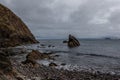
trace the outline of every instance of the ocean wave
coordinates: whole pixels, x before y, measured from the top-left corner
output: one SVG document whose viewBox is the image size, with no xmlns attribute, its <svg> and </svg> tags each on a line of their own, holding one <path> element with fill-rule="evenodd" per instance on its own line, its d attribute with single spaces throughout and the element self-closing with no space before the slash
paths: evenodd
<svg viewBox="0 0 120 80">
<path fill-rule="evenodd" d="M 111 56 L 98 54 L 88 53 L 89 54 L 83 53 L 76 53 L 77 56 L 84 55 L 93 56 L 98 57 L 111 58 L 116 59 L 120 59 L 120 57 Z"/>
<path fill-rule="evenodd" d="M 76 55 L 77 56 L 86 55 L 90 56 L 99 57 L 109 58 L 116 59 L 120 59 L 120 57 L 115 56 L 111 56 L 99 54 L 89 53 L 81 53 L 77 52 L 76 54 L 76 52 L 66 51 L 52 51 L 55 53 L 71 53 Z"/>
</svg>

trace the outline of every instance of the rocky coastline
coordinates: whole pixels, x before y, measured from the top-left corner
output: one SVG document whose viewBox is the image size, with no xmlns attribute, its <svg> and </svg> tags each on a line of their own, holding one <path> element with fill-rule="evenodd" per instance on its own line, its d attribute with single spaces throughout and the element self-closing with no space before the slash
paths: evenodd
<svg viewBox="0 0 120 80">
<path fill-rule="evenodd" d="M 115 74 L 103 73 L 102 73 L 98 71 L 93 73 L 91 72 L 87 72 L 83 70 L 84 71 L 77 71 L 75 70 L 71 71 L 62 69 L 58 69 L 54 67 L 58 65 L 52 66 L 47 66 L 40 64 L 39 65 L 36 61 L 37 59 L 41 60 L 45 58 L 50 59 L 51 59 L 50 56 L 52 54 L 47 54 L 47 55 L 44 53 L 39 52 L 37 50 L 27 51 L 23 51 L 23 49 L 18 49 L 14 48 L 10 51 L 9 49 L 9 55 L 11 52 L 11 56 L 9 56 L 9 61 L 8 59 L 7 63 L 10 63 L 8 67 L 7 65 L 7 68 L 3 68 L 2 70 L 5 70 L 4 73 L 1 73 L 0 78 L 0 80 L 118 80 L 120 79 L 120 75 Z M 23 65 L 23 61 L 24 61 L 28 60 L 28 56 L 30 57 L 31 59 L 29 63 L 24 63 Z M 31 56 L 35 55 L 34 56 L 35 57 L 31 57 L 29 56 Z M 37 54 L 38 53 L 38 55 L 36 55 L 33 54 Z M 33 63 L 32 61 L 34 61 L 34 65 Z M 18 52 L 19 54 L 15 53 Z M 17 52 L 14 52 L 15 50 Z M 7 49 L 6 50 L 7 52 Z M 14 56 L 13 54 L 14 53 Z"/>
<path fill-rule="evenodd" d="M 56 69 L 57 64 L 53 63 L 50 63 L 49 66 L 45 66 L 41 64 L 38 63 L 37 60 L 41 60 L 46 58 L 49 59 L 54 59 L 54 57 L 50 55 L 54 53 L 50 53 L 46 54 L 36 50 L 28 50 L 24 48 L 15 48 L 15 46 L 27 44 L 38 43 L 38 42 L 30 31 L 27 27 L 18 16 L 15 15 L 12 11 L 1 4 L 0 5 L 0 80 L 120 80 L 120 75 L 114 74 L 103 73 L 97 72 L 93 73 L 84 71 L 72 71 L 61 69 Z M 44 45 L 41 46 L 44 47 Z M 51 47 L 51 46 L 52 45 L 48 46 Z M 66 64 L 61 64 L 64 65 Z M 53 45 L 52 47 L 54 47 Z"/>
</svg>

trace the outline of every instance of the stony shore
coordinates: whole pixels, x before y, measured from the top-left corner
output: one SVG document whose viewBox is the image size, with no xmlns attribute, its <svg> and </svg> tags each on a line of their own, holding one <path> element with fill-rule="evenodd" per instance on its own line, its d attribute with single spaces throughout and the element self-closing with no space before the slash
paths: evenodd
<svg viewBox="0 0 120 80">
<path fill-rule="evenodd" d="M 27 65 L 23 65 L 19 63 L 15 62 L 17 63 L 13 63 L 15 64 L 13 65 L 16 70 L 21 74 L 22 74 L 25 80 L 31 79 L 32 80 L 119 80 L 120 78 L 120 76 L 107 74 L 102 74 L 98 73 L 94 74 L 87 72 L 82 71 L 80 72 L 74 71 L 60 70 L 53 68 L 41 65 L 38 66 L 40 67 L 31 67 Z"/>
<path fill-rule="evenodd" d="M 22 64 L 21 61 L 22 60 L 24 61 L 25 59 L 23 58 L 27 58 L 24 56 L 28 54 L 28 52 L 20 51 L 20 50 L 17 52 L 16 50 L 16 53 L 18 53 L 20 54 L 17 54 L 17 58 L 15 55 L 12 55 L 10 58 L 12 64 L 13 70 L 15 74 L 15 77 L 13 78 L 9 78 L 9 80 L 120 80 L 120 76 L 115 74 L 111 75 L 111 74 L 104 73 L 104 74 L 99 72 L 91 73 L 92 72 L 80 71 L 71 71 L 60 69 L 59 70 L 52 66 L 52 67 L 45 66 L 41 64 L 38 64 L 34 66 L 31 64 Z M 8 79 L 4 79 L 2 80 L 6 80 Z M 0 77 L 4 77 L 2 76 L 0 76 Z M 11 51 L 10 53 L 12 53 Z"/>
</svg>

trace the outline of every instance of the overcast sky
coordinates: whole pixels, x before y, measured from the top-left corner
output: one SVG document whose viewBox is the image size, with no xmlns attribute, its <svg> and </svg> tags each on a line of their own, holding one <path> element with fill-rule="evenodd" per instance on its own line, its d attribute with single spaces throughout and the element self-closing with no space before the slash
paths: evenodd
<svg viewBox="0 0 120 80">
<path fill-rule="evenodd" d="M 16 13 L 26 24 L 30 29 L 35 36 L 39 36 L 42 38 L 65 38 L 69 35 L 67 34 L 72 34 L 80 38 L 96 38 L 100 37 L 111 36 L 120 37 L 120 0 L 0 0 L 0 3 L 4 4 L 6 6 Z"/>
</svg>

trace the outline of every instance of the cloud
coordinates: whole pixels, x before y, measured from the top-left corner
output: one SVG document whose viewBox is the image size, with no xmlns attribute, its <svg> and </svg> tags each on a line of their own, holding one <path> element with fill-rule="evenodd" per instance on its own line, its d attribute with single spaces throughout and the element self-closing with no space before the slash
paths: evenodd
<svg viewBox="0 0 120 80">
<path fill-rule="evenodd" d="M 8 7 L 14 11 L 18 16 L 22 18 L 22 19 L 28 26 L 34 34 L 35 36 L 39 36 L 43 38 L 64 38 L 68 36 L 68 34 L 73 34 L 80 38 L 91 38 L 109 36 L 115 36 L 120 37 L 120 15 L 120 0 L 83 0 L 41 0 L 1 0 L 0 2 Z"/>
</svg>

